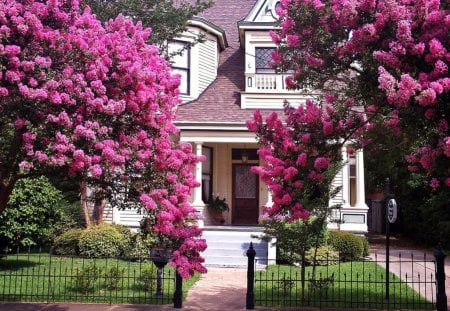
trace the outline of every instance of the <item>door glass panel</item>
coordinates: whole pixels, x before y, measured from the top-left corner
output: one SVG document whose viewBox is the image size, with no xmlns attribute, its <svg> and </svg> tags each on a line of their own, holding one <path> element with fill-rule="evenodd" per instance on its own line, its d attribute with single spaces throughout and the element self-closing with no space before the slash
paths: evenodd
<svg viewBox="0 0 450 311">
<path fill-rule="evenodd" d="M 256 199 L 256 194 L 257 176 L 250 171 L 250 166 L 240 165 L 235 167 L 235 198 L 240 199 Z"/>
</svg>

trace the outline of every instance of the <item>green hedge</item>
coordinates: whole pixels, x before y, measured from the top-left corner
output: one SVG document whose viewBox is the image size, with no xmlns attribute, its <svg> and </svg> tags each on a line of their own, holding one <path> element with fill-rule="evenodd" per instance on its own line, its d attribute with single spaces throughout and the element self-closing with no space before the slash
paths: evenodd
<svg viewBox="0 0 450 311">
<path fill-rule="evenodd" d="M 357 260 L 363 257 L 365 248 L 364 243 L 365 238 L 345 231 L 329 230 L 328 244 L 330 245 L 339 252 L 340 259 L 344 261 Z"/>
<path fill-rule="evenodd" d="M 85 229 L 81 234 L 79 244 L 80 255 L 93 258 L 108 257 L 115 257 L 123 255 L 124 251 L 127 246 L 127 239 L 117 226 L 106 224 L 102 224 L 100 225 L 92 225 Z"/>
<path fill-rule="evenodd" d="M 83 229 L 76 228 L 78 229 L 70 229 L 55 238 L 53 245 L 53 250 L 55 254 L 59 255 L 68 256 L 79 255 L 79 246 L 80 237 L 83 231 Z"/>
</svg>

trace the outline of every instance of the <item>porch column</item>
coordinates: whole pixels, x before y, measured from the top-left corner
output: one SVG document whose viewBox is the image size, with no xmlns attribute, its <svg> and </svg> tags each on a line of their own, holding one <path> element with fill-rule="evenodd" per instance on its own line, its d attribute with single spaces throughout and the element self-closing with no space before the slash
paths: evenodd
<svg viewBox="0 0 450 311">
<path fill-rule="evenodd" d="M 364 150 L 360 149 L 356 151 L 356 207 L 361 208 L 368 209 L 368 208 L 365 202 L 365 192 L 364 171 L 364 164 L 363 151 Z"/>
<path fill-rule="evenodd" d="M 198 221 L 198 226 L 203 228 L 204 224 L 203 217 L 204 216 L 203 212 L 204 210 L 205 204 L 202 199 L 202 162 L 198 162 L 196 165 L 195 170 L 195 180 L 200 183 L 200 186 L 195 188 L 193 193 L 194 195 L 194 199 L 192 204 L 194 208 L 196 208 L 197 211 L 200 217 Z M 197 156 L 202 156 L 202 142 L 196 142 L 194 143 L 195 147 L 195 152 Z"/>
<path fill-rule="evenodd" d="M 273 201 L 272 194 L 270 190 L 270 189 L 267 188 L 267 201 L 265 205 L 267 207 L 272 207 L 273 205 Z"/>
<path fill-rule="evenodd" d="M 349 174 L 349 169 L 350 165 L 348 157 L 347 148 L 347 146 L 343 146 L 345 147 L 342 147 L 342 160 L 344 164 L 342 168 L 342 190 L 343 208 L 348 207 L 350 207 L 350 200 L 349 181 L 350 183 Z"/>
</svg>

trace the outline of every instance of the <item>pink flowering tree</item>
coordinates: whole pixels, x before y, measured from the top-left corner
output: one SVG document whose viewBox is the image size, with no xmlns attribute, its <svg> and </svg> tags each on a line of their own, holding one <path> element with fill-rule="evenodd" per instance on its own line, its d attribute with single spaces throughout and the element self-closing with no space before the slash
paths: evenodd
<svg viewBox="0 0 450 311">
<path fill-rule="evenodd" d="M 128 185 L 135 181 L 139 202 L 153 218 L 152 230 L 171 241 L 174 251 L 172 263 L 186 279 L 196 271 L 205 272 L 199 252 L 205 249 L 205 241 L 198 238 L 201 232 L 195 225 L 195 210 L 187 202 L 192 188 L 198 185 L 193 177 L 191 169 L 199 159 L 192 152 L 190 146 L 174 142 L 172 138 L 178 133 L 173 123 L 175 106 L 179 103 L 178 78 L 171 75 L 168 64 L 159 54 L 158 48 L 145 43 L 151 31 L 121 16 L 102 25 L 87 8 L 81 13 L 77 0 L 54 0 L 44 2 L 29 0 L 24 1 L 3 1 L 0 5 L 1 33 L 0 54 L 0 129 L 2 134 L 0 149 L 0 211 L 3 211 L 16 181 L 27 175 L 57 170 L 73 178 L 78 178 L 103 189 L 105 198 L 114 192 L 114 187 Z"/>
<path fill-rule="evenodd" d="M 330 212 L 329 201 L 340 189 L 333 189 L 332 184 L 333 179 L 338 171 L 342 166 L 342 146 L 350 140 L 357 141 L 358 137 L 362 133 L 361 129 L 366 122 L 365 115 L 351 108 L 352 103 L 338 103 L 334 97 L 326 96 L 323 102 L 315 102 L 308 100 L 297 108 L 286 105 L 284 111 L 284 116 L 280 117 L 274 112 L 264 119 L 259 111 L 255 112 L 253 120 L 246 122 L 250 131 L 255 132 L 261 147 L 258 152 L 264 164 L 252 168 L 253 172 L 258 174 L 267 185 L 272 194 L 273 205 L 266 207 L 265 212 L 268 217 L 281 218 L 290 222 L 300 219 L 306 220 L 312 215 L 325 221 Z"/>
<path fill-rule="evenodd" d="M 450 21 L 450 9 L 448 1 L 430 0 L 411 1 L 361 0 L 283 0 L 279 10 L 281 31 L 271 33 L 272 37 L 279 47 L 278 53 L 274 54 L 274 60 L 279 68 L 293 70 L 293 76 L 287 81 L 292 88 L 310 87 L 333 93 L 338 97 L 353 100 L 357 105 L 365 107 L 369 119 L 372 123 L 380 126 L 386 135 L 395 135 L 402 144 L 408 171 L 425 174 L 432 189 L 450 187 L 449 168 L 450 161 L 449 104 L 450 81 L 448 70 L 450 59 L 449 43 Z"/>
</svg>

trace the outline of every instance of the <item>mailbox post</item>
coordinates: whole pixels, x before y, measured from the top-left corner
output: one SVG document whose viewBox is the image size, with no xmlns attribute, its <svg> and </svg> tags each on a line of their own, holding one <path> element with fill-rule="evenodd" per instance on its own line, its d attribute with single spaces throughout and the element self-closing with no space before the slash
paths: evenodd
<svg viewBox="0 0 450 311">
<path fill-rule="evenodd" d="M 157 277 L 156 296 L 159 297 L 163 297 L 162 280 L 163 269 L 170 259 L 172 255 L 172 249 L 166 248 L 160 246 L 158 247 L 154 247 L 149 250 L 150 258 L 157 268 Z"/>
<path fill-rule="evenodd" d="M 385 298 L 388 302 L 389 298 L 389 277 L 390 269 L 389 265 L 390 257 L 390 224 L 395 222 L 397 218 L 397 204 L 395 199 L 391 193 L 390 184 L 390 179 L 386 178 L 385 190 L 386 206 L 386 264 L 386 276 L 385 281 L 386 291 Z"/>
</svg>

